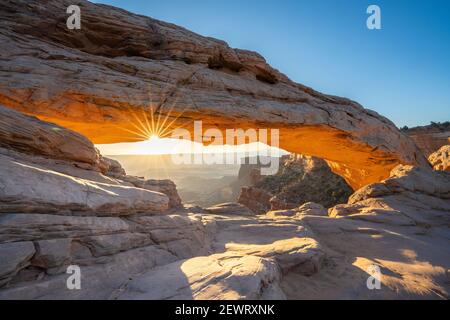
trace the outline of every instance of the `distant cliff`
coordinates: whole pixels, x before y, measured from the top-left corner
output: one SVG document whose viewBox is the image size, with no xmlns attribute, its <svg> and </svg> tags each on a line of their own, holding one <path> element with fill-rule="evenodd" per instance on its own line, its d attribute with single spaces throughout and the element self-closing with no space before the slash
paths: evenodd
<svg viewBox="0 0 450 320">
<path fill-rule="evenodd" d="M 440 149 L 442 146 L 450 144 L 450 120 L 442 123 L 431 123 L 430 125 L 411 128 L 403 127 L 402 131 L 406 133 L 414 140 L 416 144 L 419 148 L 423 152 L 425 156 L 429 157 L 433 153 Z"/>
<path fill-rule="evenodd" d="M 239 176 L 240 180 L 247 181 L 248 185 L 242 188 L 240 197 L 238 201 L 258 213 L 264 213 L 270 210 L 279 210 L 296 208 L 308 202 L 314 202 L 319 203 L 326 207 L 330 207 L 337 204 L 347 202 L 348 198 L 352 192 L 350 186 L 339 176 L 333 173 L 325 161 L 317 158 L 300 155 L 290 155 L 281 158 L 281 164 L 279 172 L 275 175 L 271 176 L 261 176 L 259 173 L 258 165 L 242 165 Z"/>
</svg>

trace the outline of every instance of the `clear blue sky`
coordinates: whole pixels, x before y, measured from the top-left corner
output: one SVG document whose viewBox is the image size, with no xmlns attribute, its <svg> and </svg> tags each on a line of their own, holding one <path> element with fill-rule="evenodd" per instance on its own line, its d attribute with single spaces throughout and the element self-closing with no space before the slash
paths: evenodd
<svg viewBox="0 0 450 320">
<path fill-rule="evenodd" d="M 325 93 L 348 97 L 388 117 L 399 126 L 412 126 L 428 124 L 432 121 L 450 121 L 450 0 L 385 0 L 317 0 L 313 1 L 293 0 L 147 0 L 100 0 L 95 2 L 107 3 L 134 12 L 177 24 L 200 34 L 226 40 L 231 47 L 253 50 L 262 54 L 271 65 L 288 75 L 291 79 Z M 369 31 L 366 27 L 366 9 L 371 4 L 380 5 L 382 12 L 382 30 Z"/>
</svg>

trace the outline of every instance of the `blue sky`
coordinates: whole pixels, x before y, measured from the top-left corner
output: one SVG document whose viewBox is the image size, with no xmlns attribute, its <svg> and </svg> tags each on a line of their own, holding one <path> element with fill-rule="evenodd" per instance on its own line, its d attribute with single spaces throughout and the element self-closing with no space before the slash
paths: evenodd
<svg viewBox="0 0 450 320">
<path fill-rule="evenodd" d="M 364 0 L 317 0 L 313 1 L 293 0 L 174 0 L 167 1 L 155 0 L 142 1 L 136 0 L 101 0 L 96 2 L 107 3 L 130 11 L 177 24 L 200 34 L 226 40 L 231 47 L 253 50 L 262 54 L 271 65 L 288 75 L 291 79 L 325 93 L 348 97 L 380 113 L 394 121 L 399 126 L 412 126 L 428 124 L 432 121 L 450 121 L 450 0 L 417 1 L 413 0 L 368 1 Z M 382 30 L 367 30 L 366 25 L 366 9 L 371 4 L 380 5 L 382 14 Z"/>
</svg>

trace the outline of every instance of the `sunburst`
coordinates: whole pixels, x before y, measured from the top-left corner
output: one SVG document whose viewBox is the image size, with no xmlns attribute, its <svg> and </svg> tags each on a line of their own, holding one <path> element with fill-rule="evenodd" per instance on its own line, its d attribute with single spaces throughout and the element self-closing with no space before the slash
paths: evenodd
<svg viewBox="0 0 450 320">
<path fill-rule="evenodd" d="M 140 107 L 127 107 L 127 112 L 129 115 L 128 120 L 126 125 L 116 126 L 121 130 L 129 133 L 133 135 L 133 138 L 140 140 L 150 140 L 161 139 L 170 137 L 173 132 L 178 129 L 183 127 L 187 124 L 185 123 L 175 127 L 173 126 L 183 115 L 185 110 L 174 112 L 174 109 L 177 104 L 179 97 L 176 92 L 168 95 L 172 98 L 175 94 L 175 99 L 172 99 L 171 106 L 167 106 L 167 100 L 158 105 L 153 102 L 151 90 L 148 90 L 149 103 Z"/>
</svg>

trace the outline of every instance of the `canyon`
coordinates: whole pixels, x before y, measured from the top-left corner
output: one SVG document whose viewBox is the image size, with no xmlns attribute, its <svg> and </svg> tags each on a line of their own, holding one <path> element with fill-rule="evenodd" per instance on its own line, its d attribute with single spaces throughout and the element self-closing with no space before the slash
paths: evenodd
<svg viewBox="0 0 450 320">
<path fill-rule="evenodd" d="M 448 169 L 448 145 L 425 154 L 407 134 L 402 132 L 389 120 L 349 99 L 326 95 L 294 82 L 271 66 L 257 53 L 231 48 L 223 41 L 201 36 L 180 27 L 109 6 L 79 0 L 82 16 L 82 30 L 67 30 L 65 23 L 68 0 L 30 1 L 5 1 L 1 8 L 0 50 L 0 299 L 325 299 L 448 299 L 450 290 L 450 173 Z M 129 175 L 119 162 L 101 155 L 93 143 L 133 142 L 150 138 L 135 128 L 139 121 L 157 116 L 167 119 L 157 128 L 162 136 L 177 127 L 187 127 L 196 120 L 203 120 L 203 126 L 224 131 L 229 128 L 272 128 L 280 130 L 280 147 L 297 155 L 297 163 L 307 166 L 315 156 L 328 177 L 346 188 L 345 203 L 315 203 L 303 198 L 293 205 L 291 195 L 300 196 L 302 187 L 283 195 L 284 205 L 252 211 L 243 204 L 227 203 L 206 208 L 183 204 L 174 183 L 167 180 L 145 179 Z M 79 265 L 82 277 L 80 290 L 69 290 L 66 284 L 69 265 Z M 373 266 L 381 270 L 381 290 L 370 290 L 366 284 Z"/>
</svg>

